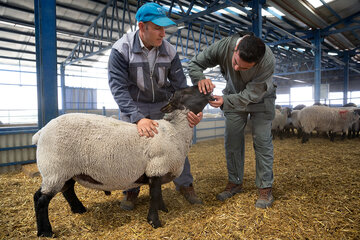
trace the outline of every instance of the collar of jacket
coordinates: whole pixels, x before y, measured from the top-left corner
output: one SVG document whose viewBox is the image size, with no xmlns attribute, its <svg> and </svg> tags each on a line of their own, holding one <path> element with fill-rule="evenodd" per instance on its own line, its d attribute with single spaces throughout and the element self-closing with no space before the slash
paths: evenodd
<svg viewBox="0 0 360 240">
<path fill-rule="evenodd" d="M 133 53 L 142 53 L 142 50 L 139 38 L 139 30 L 137 30 L 135 34 L 134 41 L 133 49 Z M 162 43 L 160 47 L 159 48 L 159 55 L 163 55 L 167 56 L 169 55 L 167 51 L 166 52 L 165 44 L 165 40 L 162 40 Z"/>
</svg>

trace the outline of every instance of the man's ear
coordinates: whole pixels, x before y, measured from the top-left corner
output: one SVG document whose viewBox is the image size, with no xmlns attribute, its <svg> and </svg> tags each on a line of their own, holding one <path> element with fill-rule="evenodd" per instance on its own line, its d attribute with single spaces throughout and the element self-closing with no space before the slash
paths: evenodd
<svg viewBox="0 0 360 240">
<path fill-rule="evenodd" d="M 145 29 L 145 23 L 143 22 L 139 22 L 138 25 L 140 31 L 141 29 L 142 33 Z"/>
</svg>

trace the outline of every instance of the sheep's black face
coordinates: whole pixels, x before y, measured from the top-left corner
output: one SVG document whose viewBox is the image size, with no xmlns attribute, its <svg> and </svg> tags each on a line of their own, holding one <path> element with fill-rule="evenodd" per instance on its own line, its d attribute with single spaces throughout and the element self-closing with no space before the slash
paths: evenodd
<svg viewBox="0 0 360 240">
<path fill-rule="evenodd" d="M 214 100 L 210 93 L 206 94 L 200 93 L 198 89 L 198 86 L 193 86 L 187 88 L 176 91 L 172 98 L 170 100 L 168 104 L 161 109 L 161 111 L 165 113 L 169 113 L 175 110 L 187 108 L 188 109 L 196 114 L 202 111 L 204 108 L 208 103 L 210 101 Z"/>
</svg>

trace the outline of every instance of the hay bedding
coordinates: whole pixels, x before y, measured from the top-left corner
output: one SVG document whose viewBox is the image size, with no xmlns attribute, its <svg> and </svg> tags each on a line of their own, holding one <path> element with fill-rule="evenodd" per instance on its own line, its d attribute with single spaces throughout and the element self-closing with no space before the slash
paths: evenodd
<svg viewBox="0 0 360 240">
<path fill-rule="evenodd" d="M 88 210 L 84 215 L 73 214 L 60 193 L 50 203 L 49 214 L 53 229 L 59 239 L 360 239 L 360 229 L 359 199 L 360 193 L 360 155 L 358 139 L 331 142 L 327 139 L 312 138 L 309 143 L 302 145 L 299 139 L 274 140 L 275 152 L 274 173 L 275 177 L 274 190 L 275 202 L 272 209 L 263 210 L 253 207 L 258 194 L 254 183 L 255 175 L 254 155 L 250 136 L 247 136 L 244 191 L 223 203 L 216 200 L 215 195 L 223 189 L 227 181 L 226 165 L 222 138 L 198 143 L 192 147 L 189 157 L 192 165 L 192 172 L 195 178 L 195 188 L 205 204 L 201 206 L 193 206 L 187 203 L 180 194 L 175 191 L 172 182 L 163 186 L 163 196 L 170 213 L 160 212 L 160 218 L 165 226 L 154 230 L 146 221 L 149 198 L 148 186 L 142 187 L 138 206 L 135 211 L 128 212 L 120 209 L 121 191 L 114 191 L 111 196 L 106 196 L 103 192 L 87 189 L 77 184 L 76 189 L 78 196 Z M 0 239 L 37 239 L 32 197 L 40 184 L 40 177 L 30 178 L 19 172 L 11 174 L 0 175 Z"/>
</svg>

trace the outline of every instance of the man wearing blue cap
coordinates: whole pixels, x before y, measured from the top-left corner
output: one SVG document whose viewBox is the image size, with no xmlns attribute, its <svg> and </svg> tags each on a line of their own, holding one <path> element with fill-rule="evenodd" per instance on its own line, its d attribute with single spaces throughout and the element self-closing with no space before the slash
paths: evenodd
<svg viewBox="0 0 360 240">
<path fill-rule="evenodd" d="M 109 85 L 115 100 L 120 108 L 122 120 L 136 124 L 140 136 L 153 137 L 157 132 L 158 123 L 154 121 L 162 118 L 163 114 L 160 110 L 168 101 L 174 91 L 180 89 L 187 87 L 187 83 L 177 51 L 168 41 L 164 40 L 166 26 L 175 25 L 175 23 L 166 16 L 165 11 L 161 6 L 155 3 L 147 3 L 137 10 L 136 18 L 140 30 L 126 34 L 113 45 L 109 60 L 108 67 Z M 190 172 L 190 166 L 188 158 L 186 156 L 183 173 L 174 180 L 176 187 L 189 203 L 194 204 L 201 204 L 202 202 L 197 196 L 194 190 L 193 184 L 193 178 Z M 122 209 L 129 210 L 134 209 L 140 188 L 135 188 L 124 192 L 125 196 L 120 205 Z M 188 115 L 189 126 L 193 127 L 199 123 L 202 118 L 202 112 L 197 115 L 191 112 Z"/>
</svg>

